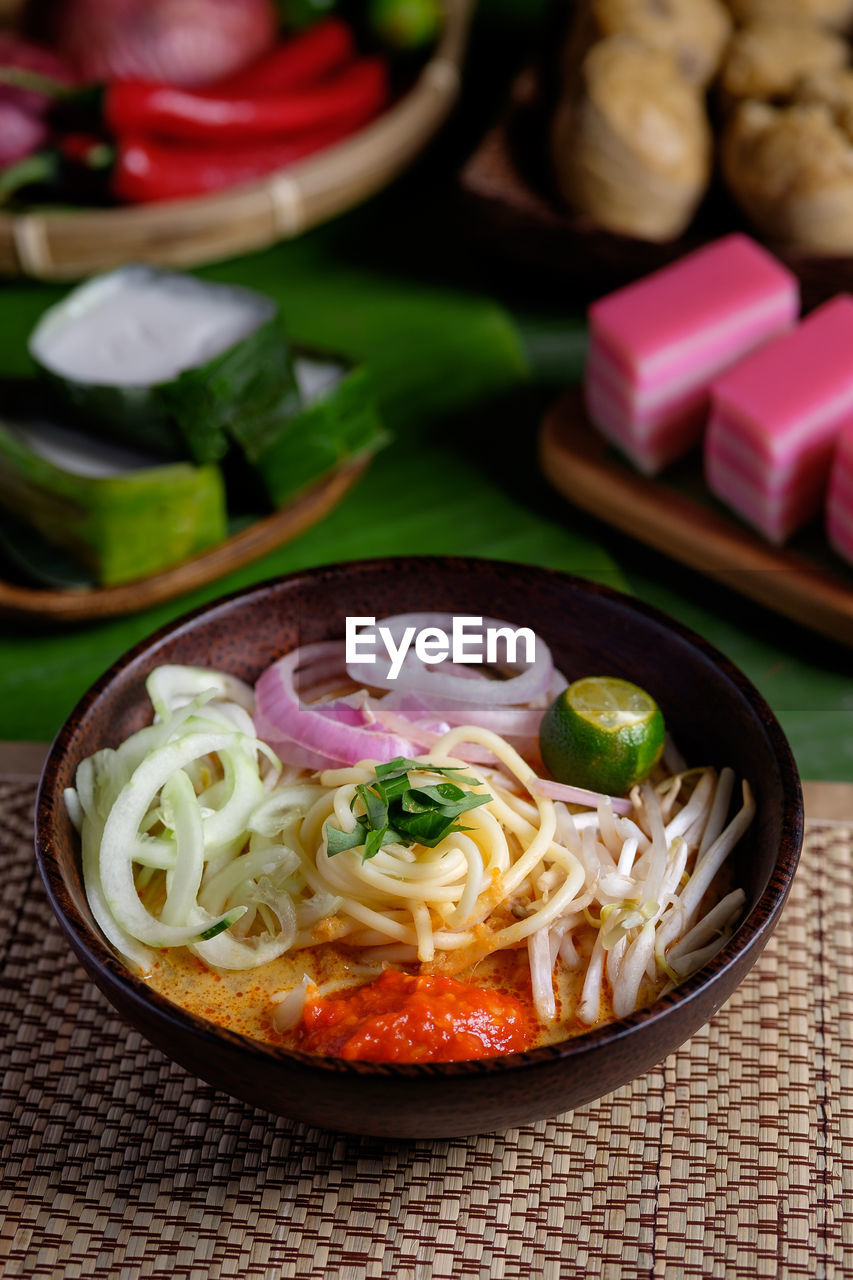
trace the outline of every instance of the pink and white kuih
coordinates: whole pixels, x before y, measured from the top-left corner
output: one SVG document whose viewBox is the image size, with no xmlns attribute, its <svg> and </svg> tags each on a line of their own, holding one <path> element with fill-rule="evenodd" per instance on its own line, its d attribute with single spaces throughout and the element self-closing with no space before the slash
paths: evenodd
<svg viewBox="0 0 853 1280">
<path fill-rule="evenodd" d="M 654 475 L 702 443 L 705 479 L 711 493 L 767 539 L 780 545 L 824 509 L 828 540 L 838 553 L 853 562 L 853 297 L 841 294 L 800 320 L 799 282 L 779 261 L 750 238 L 737 232 L 595 302 L 589 311 L 589 344 L 584 390 L 590 420 L 644 475 Z"/>
</svg>

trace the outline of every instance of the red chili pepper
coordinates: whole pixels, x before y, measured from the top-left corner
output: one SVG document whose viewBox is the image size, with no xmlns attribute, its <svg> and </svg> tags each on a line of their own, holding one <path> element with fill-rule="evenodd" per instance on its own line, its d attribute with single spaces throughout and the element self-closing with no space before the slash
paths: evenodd
<svg viewBox="0 0 853 1280">
<path fill-rule="evenodd" d="M 194 147 L 139 137 L 125 139 L 118 143 L 110 186 L 114 197 L 125 203 L 147 203 L 203 195 L 267 176 L 333 144 L 351 132 L 347 127 L 310 134 L 306 133 L 286 141 L 266 140 L 226 148 Z"/>
<path fill-rule="evenodd" d="M 356 58 L 357 50 L 352 28 L 341 19 L 330 17 L 279 43 L 270 51 L 247 67 L 205 88 L 205 92 L 221 97 L 261 97 L 308 86 L 329 76 Z"/>
<path fill-rule="evenodd" d="M 385 105 L 389 93 L 387 64 L 382 57 L 364 57 L 323 83 L 267 97 L 217 97 L 209 93 L 187 91 L 163 85 L 132 81 L 116 82 L 105 89 L 104 120 L 115 137 L 144 134 L 219 145 L 223 141 L 293 136 L 345 125 L 352 129 L 367 121 Z"/>
</svg>

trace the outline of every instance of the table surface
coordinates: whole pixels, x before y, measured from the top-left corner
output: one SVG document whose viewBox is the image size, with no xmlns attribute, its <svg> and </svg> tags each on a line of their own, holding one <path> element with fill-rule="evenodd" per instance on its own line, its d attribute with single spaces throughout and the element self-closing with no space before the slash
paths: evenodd
<svg viewBox="0 0 853 1280">
<path fill-rule="evenodd" d="M 546 565 L 621 587 L 662 609 L 716 645 L 752 679 L 780 720 L 806 780 L 853 780 L 853 663 L 850 652 L 653 552 L 571 506 L 548 487 L 536 464 L 536 433 L 545 409 L 581 372 L 584 347 L 582 309 L 574 298 L 525 294 L 495 261 L 478 257 L 476 244 L 457 219 L 455 174 L 499 102 L 517 58 L 475 28 L 471 66 L 481 69 L 450 128 L 414 169 L 385 194 L 295 242 L 204 270 L 207 277 L 261 287 L 278 300 L 294 340 L 345 352 L 371 365 L 383 413 L 396 438 L 373 462 L 363 480 L 325 521 L 259 561 L 179 600 L 123 618 L 63 627 L 32 620 L 0 622 L 0 738 L 50 740 L 91 682 L 129 646 L 183 612 L 228 591 L 289 571 L 327 562 L 388 554 L 450 554 L 492 557 Z M 65 290 L 32 283 L 7 283 L 0 288 L 0 377 L 29 371 L 25 340 L 36 319 Z M 505 36 L 523 6 L 504 0 L 483 8 L 500 19 Z"/>
</svg>

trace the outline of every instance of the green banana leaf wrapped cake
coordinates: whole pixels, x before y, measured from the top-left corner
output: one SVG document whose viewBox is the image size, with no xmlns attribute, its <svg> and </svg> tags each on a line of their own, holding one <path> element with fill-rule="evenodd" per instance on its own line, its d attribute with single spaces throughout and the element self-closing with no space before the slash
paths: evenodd
<svg viewBox="0 0 853 1280">
<path fill-rule="evenodd" d="M 159 463 L 156 459 L 136 451 L 99 442 L 98 447 L 79 432 L 38 419 L 6 420 L 0 420 L 0 507 L 30 529 L 41 541 L 61 549 L 94 581 L 105 587 L 131 581 L 165 569 L 221 541 L 227 534 L 226 500 L 221 472 L 215 465 L 198 466 L 187 462 Z M 19 539 L 17 562 L 42 579 L 51 571 L 47 557 L 41 570 L 34 568 L 37 549 Z"/>
<path fill-rule="evenodd" d="M 300 401 L 287 333 L 274 301 L 252 290 L 206 282 L 193 276 L 132 264 L 90 279 L 45 313 L 30 337 L 30 355 L 53 385 L 57 397 L 84 427 L 171 458 L 187 457 L 199 463 L 219 460 L 228 452 L 236 423 L 247 433 L 266 433 L 299 409 Z"/>
<path fill-rule="evenodd" d="M 294 350 L 276 304 L 260 292 L 139 265 L 128 265 L 84 282 L 44 314 L 30 337 L 29 348 L 47 399 L 49 421 L 0 416 L 0 510 L 30 525 L 46 543 L 66 552 L 100 585 L 116 585 L 169 567 L 226 538 L 233 503 L 242 518 L 284 506 L 340 466 L 375 451 L 389 439 L 377 413 L 368 372 L 333 354 Z"/>
</svg>

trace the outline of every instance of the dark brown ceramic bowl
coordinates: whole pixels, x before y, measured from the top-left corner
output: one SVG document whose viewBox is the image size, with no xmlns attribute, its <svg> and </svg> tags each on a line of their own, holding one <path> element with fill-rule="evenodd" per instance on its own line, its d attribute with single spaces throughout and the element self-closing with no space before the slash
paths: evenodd
<svg viewBox="0 0 853 1280">
<path fill-rule="evenodd" d="M 394 1138 L 448 1136 L 501 1130 L 581 1106 L 632 1080 L 671 1053 L 712 1017 L 755 964 L 777 921 L 797 866 L 803 827 L 801 788 L 789 746 L 773 714 L 749 681 L 719 653 L 657 611 L 619 593 L 557 572 L 491 561 L 408 558 L 352 563 L 306 571 L 236 594 L 174 623 L 128 653 L 84 697 L 54 742 L 43 773 L 37 802 L 36 847 L 38 863 L 54 910 L 82 964 L 121 1014 L 164 1053 L 213 1085 L 265 1110 L 327 1129 Z M 559 1045 L 492 1060 L 434 1065 L 402 1066 L 318 1059 L 255 1042 L 189 1015 L 155 994 L 127 970 L 93 925 L 82 886 L 77 841 L 63 806 L 63 789 L 72 783 L 78 762 L 98 748 L 116 744 L 148 719 L 143 680 L 155 665 L 172 662 L 223 668 L 251 681 L 274 659 L 297 644 L 342 635 L 346 615 L 383 615 L 412 610 L 438 610 L 497 617 L 538 630 L 569 678 L 596 672 L 622 675 L 646 687 L 659 702 L 676 740 L 689 761 L 731 766 L 751 782 L 757 798 L 757 818 L 736 854 L 735 877 L 747 893 L 747 911 L 735 935 L 710 964 L 652 1007 Z"/>
</svg>

